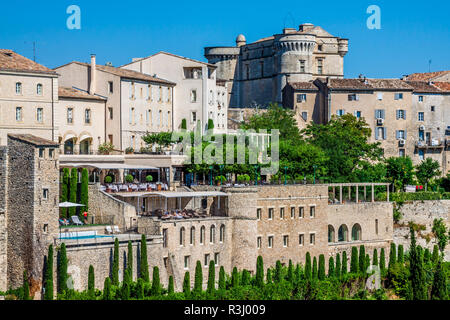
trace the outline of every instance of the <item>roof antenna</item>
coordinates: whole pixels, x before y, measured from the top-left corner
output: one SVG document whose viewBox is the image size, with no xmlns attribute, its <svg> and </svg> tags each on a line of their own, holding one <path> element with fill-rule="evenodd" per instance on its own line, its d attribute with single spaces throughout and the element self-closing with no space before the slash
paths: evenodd
<svg viewBox="0 0 450 320">
<path fill-rule="evenodd" d="M 431 59 L 428 61 L 429 67 L 429 72 L 431 72 L 431 64 L 432 60 Z"/>
<path fill-rule="evenodd" d="M 33 61 L 36 62 L 36 43 L 37 42 L 33 41 Z"/>
<path fill-rule="evenodd" d="M 284 20 L 284 28 L 286 28 L 286 21 L 288 18 L 292 18 L 291 19 L 293 23 L 294 28 L 295 26 L 295 21 L 294 17 L 291 12 L 288 12 L 285 17 Z"/>
</svg>

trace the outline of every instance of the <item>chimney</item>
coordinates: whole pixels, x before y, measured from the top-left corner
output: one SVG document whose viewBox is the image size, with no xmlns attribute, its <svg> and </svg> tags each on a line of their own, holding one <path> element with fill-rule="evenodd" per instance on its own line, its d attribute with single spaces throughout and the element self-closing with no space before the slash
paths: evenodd
<svg viewBox="0 0 450 320">
<path fill-rule="evenodd" d="M 96 56 L 95 54 L 91 54 L 91 58 L 90 77 L 90 81 L 89 94 L 94 95 L 96 91 Z"/>
</svg>

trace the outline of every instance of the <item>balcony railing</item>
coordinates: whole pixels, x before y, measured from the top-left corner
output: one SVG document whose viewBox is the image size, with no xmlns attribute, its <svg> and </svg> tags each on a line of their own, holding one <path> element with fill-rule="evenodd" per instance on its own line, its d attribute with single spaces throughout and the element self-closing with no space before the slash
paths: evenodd
<svg viewBox="0 0 450 320">
<path fill-rule="evenodd" d="M 443 148 L 444 144 L 444 141 L 436 139 L 434 139 L 430 141 L 421 141 L 423 140 L 416 141 L 416 142 L 415 146 L 418 148 Z"/>
</svg>

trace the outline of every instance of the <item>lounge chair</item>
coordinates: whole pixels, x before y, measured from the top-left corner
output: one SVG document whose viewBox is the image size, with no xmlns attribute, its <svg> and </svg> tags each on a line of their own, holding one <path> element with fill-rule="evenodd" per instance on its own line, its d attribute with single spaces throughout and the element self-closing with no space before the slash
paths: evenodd
<svg viewBox="0 0 450 320">
<path fill-rule="evenodd" d="M 113 226 L 114 233 L 120 233 L 120 230 L 116 224 L 115 226 Z"/>
<path fill-rule="evenodd" d="M 107 234 L 112 234 L 113 232 L 112 228 L 110 227 L 112 226 L 106 226 L 105 229 Z"/>
<path fill-rule="evenodd" d="M 65 226 L 69 225 L 69 222 L 65 219 L 59 219 L 59 222 L 61 226 Z"/>
<path fill-rule="evenodd" d="M 71 216 L 72 223 L 76 225 L 83 225 L 83 222 L 80 221 L 78 217 L 79 216 Z"/>
</svg>

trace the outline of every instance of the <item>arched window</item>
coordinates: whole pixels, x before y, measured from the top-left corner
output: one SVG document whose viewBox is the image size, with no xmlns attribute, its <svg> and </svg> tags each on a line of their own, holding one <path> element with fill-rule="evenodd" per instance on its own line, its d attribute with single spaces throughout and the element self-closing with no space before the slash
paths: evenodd
<svg viewBox="0 0 450 320">
<path fill-rule="evenodd" d="M 352 230 L 352 240 L 354 241 L 361 240 L 361 226 L 357 223 L 353 225 Z"/>
<path fill-rule="evenodd" d="M 215 243 L 215 225 L 211 225 L 210 230 L 210 243 Z"/>
<path fill-rule="evenodd" d="M 220 231 L 219 240 L 221 243 L 224 242 L 225 238 L 225 225 L 222 224 L 220 228 Z"/>
<path fill-rule="evenodd" d="M 206 227 L 202 226 L 200 232 L 200 244 L 204 244 L 205 236 L 205 228 Z"/>
<path fill-rule="evenodd" d="M 195 241 L 195 227 L 191 227 L 190 232 L 190 244 L 193 245 L 194 245 Z"/>
<path fill-rule="evenodd" d="M 42 91 L 43 92 L 42 90 L 43 88 L 42 84 L 37 84 L 36 91 L 37 95 L 42 95 Z"/>
<path fill-rule="evenodd" d="M 338 234 L 338 241 L 340 242 L 344 241 L 348 241 L 348 229 L 346 225 L 342 225 L 339 227 Z"/>
<path fill-rule="evenodd" d="M 180 230 L 180 246 L 184 246 L 185 234 L 185 229 L 183 226 Z"/>
<path fill-rule="evenodd" d="M 330 243 L 335 242 L 335 230 L 333 226 L 332 225 L 328 225 L 328 242 Z"/>
</svg>

